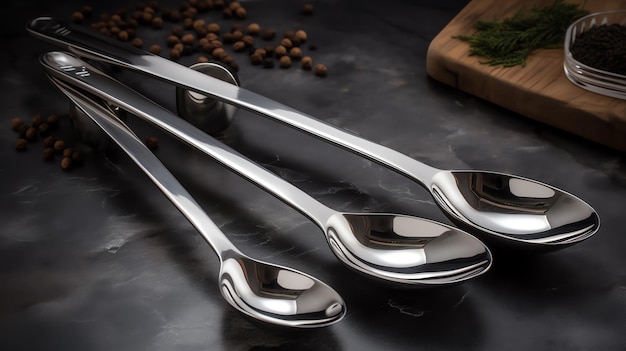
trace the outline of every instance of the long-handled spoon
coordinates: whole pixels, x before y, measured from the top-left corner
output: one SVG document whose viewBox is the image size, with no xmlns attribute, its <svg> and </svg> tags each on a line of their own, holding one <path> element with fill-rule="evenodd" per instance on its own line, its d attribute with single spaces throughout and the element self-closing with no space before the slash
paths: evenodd
<svg viewBox="0 0 626 351">
<path fill-rule="evenodd" d="M 67 49 L 78 56 L 105 62 L 149 75 L 176 85 L 269 117 L 378 162 L 416 181 L 429 190 L 441 209 L 456 223 L 479 234 L 487 234 L 486 238 L 494 239 L 527 247 L 535 246 L 557 248 L 579 242 L 593 235 L 599 229 L 599 217 L 593 208 L 577 197 L 559 189 L 537 181 L 512 175 L 482 171 L 450 171 L 433 168 L 396 151 L 341 130 L 287 106 L 247 90 L 200 73 L 168 60 L 52 18 L 40 17 L 27 24 L 27 29 L 34 35 Z"/>
<path fill-rule="evenodd" d="M 323 231 L 332 250 L 339 259 L 352 268 L 372 276 L 390 281 L 418 285 L 439 285 L 457 283 L 477 276 L 485 272 L 491 265 L 491 253 L 478 239 L 458 229 L 439 223 L 415 217 L 395 214 L 342 213 L 327 207 L 301 190 L 223 144 L 196 127 L 85 62 L 69 54 L 58 52 L 51 52 L 43 56 L 41 61 L 48 74 L 97 96 L 104 100 L 154 124 L 223 164 L 297 209 L 316 223 Z"/>
<path fill-rule="evenodd" d="M 222 295 L 235 309 L 258 320 L 282 326 L 307 328 L 327 326 L 341 320 L 346 311 L 342 298 L 329 286 L 311 276 L 296 270 L 252 259 L 237 249 L 211 220 L 185 189 L 150 150 L 136 137 L 132 131 L 111 112 L 81 92 L 54 78 L 50 77 L 54 84 L 77 106 L 110 136 L 149 177 L 200 233 L 218 255 L 220 260 L 219 286 Z"/>
</svg>

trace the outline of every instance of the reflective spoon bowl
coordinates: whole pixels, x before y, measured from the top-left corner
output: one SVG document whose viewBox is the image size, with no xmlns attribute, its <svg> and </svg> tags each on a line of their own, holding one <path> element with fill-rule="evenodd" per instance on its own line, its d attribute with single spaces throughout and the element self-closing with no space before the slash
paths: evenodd
<svg viewBox="0 0 626 351">
<path fill-rule="evenodd" d="M 264 262 L 250 258 L 237 249 L 211 220 L 185 189 L 158 159 L 113 112 L 76 89 L 56 79 L 51 77 L 52 82 L 87 116 L 108 134 L 149 177 L 194 226 L 216 252 L 220 260 L 219 284 L 221 294 L 229 304 L 242 313 L 257 320 L 285 327 L 305 328 L 324 327 L 337 322 L 342 319 L 346 312 L 345 304 L 337 292 L 316 278 L 296 270 Z"/>
<path fill-rule="evenodd" d="M 429 190 L 439 206 L 452 221 L 471 230 L 475 235 L 525 247 L 561 248 L 585 240 L 598 231 L 600 221 L 597 213 L 584 201 L 559 189 L 525 178 L 491 172 L 469 171 L 448 171 L 436 169 L 389 148 L 364 139 L 275 101 L 248 90 L 206 75 L 166 59 L 112 40 L 59 20 L 47 17 L 40 17 L 27 23 L 27 30 L 37 37 L 62 47 L 81 57 L 108 63 L 154 77 L 158 79 L 275 120 L 370 159 L 412 179 Z M 480 189 L 473 186 L 470 180 L 495 179 L 497 184 L 502 183 L 503 187 L 498 191 L 491 189 L 489 196 Z M 535 196 L 539 188 L 551 190 L 555 194 L 549 197 Z M 543 203 L 530 212 L 529 203 Z"/>
<path fill-rule="evenodd" d="M 345 264 L 358 271 L 383 280 L 419 286 L 433 286 L 455 284 L 479 276 L 491 267 L 491 253 L 483 243 L 473 236 L 461 230 L 437 222 L 410 216 L 395 214 L 345 213 L 336 211 L 324 205 L 306 193 L 218 141 L 208 134 L 83 61 L 69 54 L 58 52 L 52 52 L 42 56 L 42 63 L 49 74 L 57 79 L 84 90 L 159 127 L 246 178 L 293 207 L 309 218 L 321 228 L 334 254 Z"/>
<path fill-rule="evenodd" d="M 562 248 L 581 241 L 593 235 L 599 229 L 599 217 L 592 207 L 573 195 L 559 189 L 537 181 L 507 174 L 481 171 L 446 171 L 438 170 L 430 179 L 429 187 L 437 202 L 454 221 L 468 227 L 475 227 L 508 244 L 512 242 L 525 247 L 548 248 Z"/>
</svg>

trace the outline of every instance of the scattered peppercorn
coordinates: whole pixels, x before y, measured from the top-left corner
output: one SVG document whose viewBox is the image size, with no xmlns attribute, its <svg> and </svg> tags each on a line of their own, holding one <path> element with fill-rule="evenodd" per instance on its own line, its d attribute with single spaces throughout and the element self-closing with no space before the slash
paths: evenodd
<svg viewBox="0 0 626 351">
<path fill-rule="evenodd" d="M 140 38 L 136 37 L 131 42 L 131 43 L 134 47 L 141 48 L 143 47 L 143 42 Z"/>
<path fill-rule="evenodd" d="M 163 24 L 163 19 L 160 17 L 154 17 L 152 20 L 152 27 L 155 29 L 160 29 L 162 28 L 164 23 Z"/>
<path fill-rule="evenodd" d="M 172 47 L 180 41 L 179 37 L 175 35 L 171 35 L 166 38 L 166 45 L 171 48 Z"/>
<path fill-rule="evenodd" d="M 79 11 L 75 11 L 74 13 L 73 11 L 71 18 L 73 22 L 79 24 L 83 22 L 85 18 L 85 17 L 83 13 Z"/>
<path fill-rule="evenodd" d="M 270 69 L 274 67 L 274 60 L 270 57 L 266 57 L 263 61 L 263 68 L 268 69 Z"/>
<path fill-rule="evenodd" d="M 327 74 L 328 69 L 327 68 L 325 65 L 321 64 L 317 64 L 316 66 L 315 64 L 314 71 L 315 75 L 321 77 L 325 77 Z"/>
<path fill-rule="evenodd" d="M 303 30 L 298 30 L 297 32 L 296 30 L 295 37 L 302 43 L 306 41 L 308 36 L 306 32 Z"/>
<path fill-rule="evenodd" d="M 282 68 L 287 68 L 291 67 L 291 59 L 289 56 L 285 55 L 286 56 L 282 56 L 279 61 L 279 67 Z"/>
<path fill-rule="evenodd" d="M 154 136 L 150 136 L 146 139 L 145 144 L 150 150 L 154 150 L 158 148 L 158 139 Z"/>
<path fill-rule="evenodd" d="M 286 55 L 287 54 L 287 50 L 284 46 L 280 45 L 274 50 L 275 57 L 279 58 Z"/>
<path fill-rule="evenodd" d="M 240 7 L 236 9 L 235 13 L 235 17 L 239 19 L 245 19 L 247 15 L 247 12 L 245 8 L 241 7 Z"/>
<path fill-rule="evenodd" d="M 37 139 L 37 131 L 34 127 L 30 127 L 26 130 L 25 134 L 25 138 L 30 141 L 33 141 Z"/>
<path fill-rule="evenodd" d="M 55 140 L 55 139 L 52 135 L 48 135 L 50 136 L 45 137 L 43 141 L 45 147 L 53 147 Z"/>
<path fill-rule="evenodd" d="M 17 131 L 20 127 L 24 125 L 24 120 L 18 117 L 14 117 L 11 122 L 12 128 L 13 130 Z"/>
<path fill-rule="evenodd" d="M 274 39 L 276 35 L 275 31 L 270 29 L 264 29 L 261 33 L 261 37 L 263 40 L 270 41 Z"/>
<path fill-rule="evenodd" d="M 294 47 L 290 49 L 289 54 L 292 60 L 300 60 L 302 57 L 302 50 L 298 47 Z"/>
<path fill-rule="evenodd" d="M 216 23 L 210 23 L 209 25 L 208 23 L 207 29 L 209 33 L 219 34 L 221 31 L 221 27 Z"/>
<path fill-rule="evenodd" d="M 159 45 L 155 44 L 151 45 L 148 51 L 153 54 L 158 55 L 160 55 L 162 51 L 162 49 Z"/>
<path fill-rule="evenodd" d="M 247 30 L 247 34 L 253 36 L 255 36 L 259 34 L 260 32 L 260 25 L 256 23 L 252 23 L 248 25 Z"/>
<path fill-rule="evenodd" d="M 66 147 L 62 152 L 63 157 L 71 157 L 71 154 L 72 156 L 74 149 L 70 147 Z"/>
<path fill-rule="evenodd" d="M 64 151 L 65 145 L 64 141 L 59 139 L 60 140 L 56 140 L 53 145 L 54 150 L 58 152 L 62 152 L 63 149 Z"/>
<path fill-rule="evenodd" d="M 170 58 L 176 60 L 180 58 L 181 56 L 181 51 L 177 49 L 172 48 L 170 51 Z"/>
<path fill-rule="evenodd" d="M 262 64 L 264 59 L 262 55 L 257 53 L 250 55 L 250 60 L 253 65 L 260 65 Z"/>
<path fill-rule="evenodd" d="M 284 38 L 280 41 L 280 45 L 286 48 L 287 49 L 291 49 L 293 46 L 293 42 L 288 38 Z"/>
<path fill-rule="evenodd" d="M 233 50 L 236 52 L 240 52 L 245 50 L 246 46 L 244 42 L 242 41 L 238 41 L 233 44 Z"/>
<path fill-rule="evenodd" d="M 226 54 L 225 50 L 223 48 L 217 47 L 219 48 L 215 48 L 212 52 L 212 56 L 217 59 L 219 59 L 224 55 Z"/>
<path fill-rule="evenodd" d="M 67 171 L 71 169 L 72 165 L 72 159 L 69 157 L 64 157 L 61 161 L 61 166 L 62 170 Z"/>
<path fill-rule="evenodd" d="M 82 156 L 81 152 L 77 150 L 74 150 L 71 156 L 71 158 L 73 162 L 73 164 L 81 164 L 83 159 Z"/>
<path fill-rule="evenodd" d="M 36 128 L 37 127 L 43 122 L 42 116 L 37 114 L 32 117 L 31 125 Z"/>
<path fill-rule="evenodd" d="M 50 128 L 49 124 L 45 122 L 42 122 L 42 123 L 38 125 L 37 130 L 41 136 L 45 136 L 48 135 Z"/>
<path fill-rule="evenodd" d="M 312 4 L 308 3 L 303 5 L 302 13 L 306 15 L 311 15 L 313 13 L 314 9 Z"/>
<path fill-rule="evenodd" d="M 28 146 L 28 142 L 26 139 L 22 138 L 18 138 L 15 145 L 15 149 L 18 151 L 23 151 L 27 150 Z"/>
<path fill-rule="evenodd" d="M 303 70 L 311 70 L 312 68 L 312 58 L 309 56 L 304 56 L 301 61 L 301 66 Z"/>
<path fill-rule="evenodd" d="M 248 48 L 254 46 L 255 42 L 254 38 L 253 37 L 249 35 L 245 35 L 242 39 L 242 40 Z"/>
<path fill-rule="evenodd" d="M 47 119 L 47 123 L 52 127 L 56 127 L 58 125 L 59 121 L 59 116 L 55 114 L 50 114 Z"/>
<path fill-rule="evenodd" d="M 193 34 L 192 34 L 189 33 L 182 36 L 181 41 L 184 45 L 191 45 L 195 42 L 195 38 Z"/>
<path fill-rule="evenodd" d="M 50 160 L 54 159 L 54 149 L 50 147 L 46 147 L 43 151 L 43 158 L 46 160 Z"/>
<path fill-rule="evenodd" d="M 241 30 L 235 30 L 231 32 L 233 40 L 234 41 L 239 41 L 243 40 L 244 34 Z"/>
</svg>

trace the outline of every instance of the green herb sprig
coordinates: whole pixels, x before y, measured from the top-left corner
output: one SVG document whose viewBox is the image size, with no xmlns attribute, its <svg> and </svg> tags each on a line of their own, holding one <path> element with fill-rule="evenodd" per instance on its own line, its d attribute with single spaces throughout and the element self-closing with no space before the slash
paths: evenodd
<svg viewBox="0 0 626 351">
<path fill-rule="evenodd" d="M 476 31 L 473 35 L 461 35 L 453 37 L 470 43 L 469 56 L 480 56 L 486 59 L 480 63 L 494 66 L 499 65 L 509 67 L 518 65 L 525 66 L 528 55 L 533 51 L 540 48 L 555 48 L 562 47 L 566 31 L 572 22 L 589 13 L 575 4 L 567 4 L 559 0 L 550 6 L 541 8 L 533 8 L 529 11 L 521 9 L 510 18 L 499 21 L 477 21 L 473 26 Z"/>
</svg>

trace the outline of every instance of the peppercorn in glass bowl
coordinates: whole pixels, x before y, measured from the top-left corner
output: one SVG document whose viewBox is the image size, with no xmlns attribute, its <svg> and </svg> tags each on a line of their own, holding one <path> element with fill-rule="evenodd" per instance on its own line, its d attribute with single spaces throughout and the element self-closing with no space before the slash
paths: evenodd
<svg viewBox="0 0 626 351">
<path fill-rule="evenodd" d="M 593 92 L 621 99 L 626 99 L 626 10 L 592 13 L 579 19 L 570 25 L 567 31 L 564 46 L 564 71 L 569 80 L 578 86 Z"/>
</svg>

